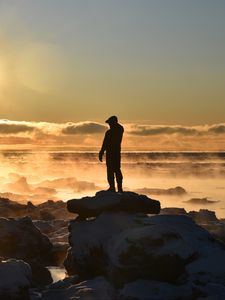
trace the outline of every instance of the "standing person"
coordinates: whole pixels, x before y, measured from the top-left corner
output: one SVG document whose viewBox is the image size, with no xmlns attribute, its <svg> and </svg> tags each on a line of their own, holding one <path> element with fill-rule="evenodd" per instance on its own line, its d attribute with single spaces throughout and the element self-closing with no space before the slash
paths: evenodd
<svg viewBox="0 0 225 300">
<path fill-rule="evenodd" d="M 109 124 L 110 129 L 105 133 L 105 135 L 101 149 L 99 153 L 99 159 L 102 163 L 102 159 L 105 151 L 106 153 L 107 178 L 109 185 L 109 191 L 114 191 L 115 193 L 115 182 L 114 178 L 116 177 L 118 192 L 123 192 L 122 184 L 123 178 L 123 176 L 120 167 L 121 169 L 121 145 L 124 129 L 118 122 L 118 118 L 115 116 L 111 116 L 110 118 L 105 121 L 105 122 Z"/>
</svg>

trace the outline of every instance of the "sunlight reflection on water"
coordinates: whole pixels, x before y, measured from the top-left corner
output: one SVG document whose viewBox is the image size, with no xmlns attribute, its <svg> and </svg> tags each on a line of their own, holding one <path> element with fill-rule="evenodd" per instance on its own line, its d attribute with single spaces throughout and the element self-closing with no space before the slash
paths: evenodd
<svg viewBox="0 0 225 300">
<path fill-rule="evenodd" d="M 201 208 L 215 210 L 218 217 L 225 218 L 225 195 L 224 190 L 225 186 L 224 182 L 225 174 L 225 152 L 127 152 L 122 154 L 122 169 L 124 177 L 124 190 L 136 191 L 134 189 L 151 188 L 167 189 L 179 186 L 183 187 L 188 193 L 184 197 L 178 196 L 157 195 L 149 194 L 150 198 L 161 200 L 161 207 L 183 207 L 188 210 L 198 210 Z M 71 199 L 94 195 L 97 190 L 106 189 L 107 187 L 105 163 L 99 163 L 97 156 L 97 152 L 57 151 L 6 151 L 0 151 L 0 190 L 1 196 L 13 200 L 26 203 L 29 200 L 35 204 L 49 200 L 61 200 L 65 201 Z M 192 204 L 185 202 L 191 198 L 205 198 L 219 202 L 201 205 Z"/>
<path fill-rule="evenodd" d="M 56 282 L 65 278 L 66 277 L 66 273 L 65 268 L 59 267 L 52 266 L 48 267 L 49 272 L 50 271 L 53 281 L 54 282 Z"/>
</svg>

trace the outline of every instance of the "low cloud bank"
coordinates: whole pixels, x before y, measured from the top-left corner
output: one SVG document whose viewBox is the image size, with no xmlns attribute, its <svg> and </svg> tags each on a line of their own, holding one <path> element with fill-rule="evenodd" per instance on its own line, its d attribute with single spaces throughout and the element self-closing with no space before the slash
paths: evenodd
<svg viewBox="0 0 225 300">
<path fill-rule="evenodd" d="M 5 120 L 0 120 L 0 134 L 15 134 L 27 132 L 31 132 L 35 130 L 36 129 L 35 126 L 29 125 L 27 123 L 21 122 L 16 122 Z"/>
<path fill-rule="evenodd" d="M 62 133 L 65 134 L 94 134 L 101 133 L 105 132 L 107 128 L 106 126 L 99 123 L 91 122 L 84 122 L 80 123 L 70 123 L 62 129 Z"/>
<path fill-rule="evenodd" d="M 78 135 L 89 135 L 102 133 L 106 131 L 108 127 L 106 125 L 96 122 L 91 121 L 79 122 L 58 123 L 38 122 L 16 121 L 4 120 L 0 120 L 0 134 L 18 134 L 36 131 L 41 131 L 44 133 L 63 135 L 71 134 Z M 225 134 L 225 123 L 209 125 L 188 126 L 176 125 L 153 125 L 133 124 L 124 124 L 125 129 L 125 133 L 132 135 L 149 136 L 147 135 L 162 135 L 160 134 L 169 135 L 173 134 L 190 135 L 220 134 Z"/>
<path fill-rule="evenodd" d="M 123 123 L 125 130 L 123 148 L 131 149 L 160 150 L 210 150 L 216 151 L 225 149 L 225 123 L 209 125 L 188 126 L 176 125 L 155 125 L 131 123 Z M 108 128 L 105 124 L 92 121 L 59 123 L 41 122 L 15 121 L 1 119 L 0 122 L 0 137 L 1 145 L 8 145 L 19 144 L 23 145 L 58 146 L 67 146 L 100 148 L 104 134 Z"/>
<path fill-rule="evenodd" d="M 130 126 L 130 129 L 129 134 L 134 135 L 144 136 L 153 135 L 159 135 L 163 134 L 168 135 L 174 134 L 187 135 L 195 136 L 197 135 L 218 134 L 224 134 L 225 132 L 225 124 L 221 123 L 223 124 L 204 125 L 198 126 L 192 126 L 170 125 L 143 125 L 135 124 Z"/>
</svg>

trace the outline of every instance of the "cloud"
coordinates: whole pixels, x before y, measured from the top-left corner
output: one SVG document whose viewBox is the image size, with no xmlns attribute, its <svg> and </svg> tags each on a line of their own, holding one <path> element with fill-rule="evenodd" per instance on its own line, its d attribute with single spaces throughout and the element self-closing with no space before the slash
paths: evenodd
<svg viewBox="0 0 225 300">
<path fill-rule="evenodd" d="M 99 123 L 86 121 L 88 122 L 76 123 L 68 123 L 68 125 L 64 128 L 62 129 L 62 133 L 65 134 L 96 134 L 106 132 L 104 131 L 108 128 L 106 126 Z"/>
<path fill-rule="evenodd" d="M 178 126 L 172 126 L 152 125 L 134 125 L 134 129 L 129 132 L 130 134 L 137 135 L 146 136 L 150 135 L 169 134 L 173 134 L 177 133 L 187 135 L 194 135 L 198 134 L 198 132 L 195 128 Z"/>
<path fill-rule="evenodd" d="M 0 120 L 0 134 L 15 134 L 22 133 L 33 132 L 35 129 L 35 127 L 31 125 L 25 124 L 22 122 L 14 122 L 6 120 Z"/>
<path fill-rule="evenodd" d="M 209 133 L 222 134 L 224 134 L 225 132 L 225 124 L 215 124 L 217 125 L 213 125 L 209 128 L 208 132 L 209 130 Z"/>
<path fill-rule="evenodd" d="M 143 136 L 158 135 L 164 134 L 165 135 L 170 135 L 174 134 L 187 135 L 194 136 L 212 134 L 221 134 L 225 133 L 225 124 L 216 124 L 209 126 L 210 125 L 194 126 L 170 125 L 147 125 L 131 124 L 128 128 L 128 133 L 131 135 Z"/>
<path fill-rule="evenodd" d="M 170 125 L 157 125 L 134 123 L 123 123 L 125 130 L 123 142 L 123 150 L 136 150 L 155 151 L 174 150 L 191 151 L 198 150 L 223 151 L 225 146 L 225 123 L 221 123 L 209 125 L 205 124 L 196 126 Z M 46 122 L 16 121 L 0 119 L 0 144 L 3 148 L 7 145 L 27 145 L 50 146 L 88 148 L 96 151 L 101 145 L 104 134 L 108 127 L 104 123 L 100 123 L 93 121 L 60 123 Z M 147 139 L 148 136 L 152 138 Z"/>
</svg>

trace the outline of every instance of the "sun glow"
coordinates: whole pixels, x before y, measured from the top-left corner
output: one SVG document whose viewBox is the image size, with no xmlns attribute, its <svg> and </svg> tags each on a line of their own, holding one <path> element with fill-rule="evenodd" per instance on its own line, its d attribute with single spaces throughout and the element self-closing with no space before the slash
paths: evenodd
<svg viewBox="0 0 225 300">
<path fill-rule="evenodd" d="M 22 84 L 27 87 L 34 90 L 42 93 L 51 92 L 60 87 L 64 85 L 65 79 L 65 74 L 66 72 L 63 57 L 60 52 L 60 48 L 52 44 L 42 43 L 34 43 L 27 46 L 18 56 L 17 64 L 16 69 L 17 77 Z"/>
<path fill-rule="evenodd" d="M 4 85 L 5 81 L 5 75 L 4 66 L 1 60 L 0 61 L 0 87 L 1 89 Z M 1 94 L 1 90 L 0 88 L 0 92 Z"/>
</svg>

